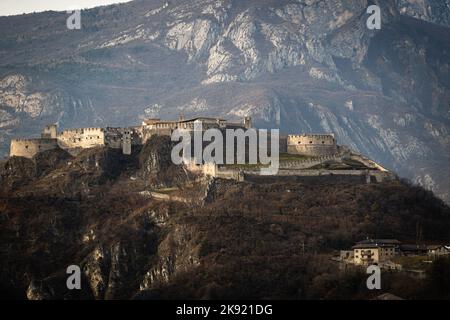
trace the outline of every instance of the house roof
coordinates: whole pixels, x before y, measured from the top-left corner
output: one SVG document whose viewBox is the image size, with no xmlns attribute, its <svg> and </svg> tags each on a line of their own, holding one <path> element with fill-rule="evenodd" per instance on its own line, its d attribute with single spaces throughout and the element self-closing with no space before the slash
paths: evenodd
<svg viewBox="0 0 450 320">
<path fill-rule="evenodd" d="M 395 239 L 367 239 L 369 240 L 364 240 L 356 243 L 352 248 L 354 249 L 363 248 L 368 248 L 389 247 L 394 247 L 400 245 L 401 242 Z"/>
<path fill-rule="evenodd" d="M 406 244 L 403 244 L 399 246 L 402 251 L 415 251 L 426 250 L 428 249 L 426 245 L 407 244 Z"/>
<path fill-rule="evenodd" d="M 373 244 L 358 244 L 360 245 L 355 245 L 351 248 L 354 249 L 360 249 L 377 248 L 382 247 L 381 245 Z"/>
<path fill-rule="evenodd" d="M 183 120 L 175 120 L 177 121 L 171 120 L 162 120 L 158 118 L 145 119 L 143 122 L 148 125 L 152 124 L 167 123 L 185 123 L 194 122 L 198 120 L 214 121 L 214 122 L 219 121 L 226 121 L 226 120 L 221 118 L 205 117 L 194 117 L 196 118 L 192 118 Z"/>
<path fill-rule="evenodd" d="M 442 248 L 444 248 L 448 250 L 450 249 L 450 247 L 443 245 L 428 245 L 427 248 L 429 250 L 436 250 Z"/>
<path fill-rule="evenodd" d="M 176 121 L 180 123 L 193 122 L 199 120 L 207 120 L 218 121 L 216 120 L 222 121 L 226 121 L 225 119 L 209 117 L 195 117 L 197 118 L 193 118 L 179 121 Z"/>
<path fill-rule="evenodd" d="M 152 124 L 157 123 L 161 121 L 161 119 L 157 118 L 153 118 L 149 119 L 146 119 L 142 121 L 146 124 Z"/>
<path fill-rule="evenodd" d="M 370 244 L 374 243 L 381 244 L 393 244 L 398 245 L 402 243 L 396 239 L 369 239 L 361 241 L 360 241 L 355 244 Z"/>
</svg>

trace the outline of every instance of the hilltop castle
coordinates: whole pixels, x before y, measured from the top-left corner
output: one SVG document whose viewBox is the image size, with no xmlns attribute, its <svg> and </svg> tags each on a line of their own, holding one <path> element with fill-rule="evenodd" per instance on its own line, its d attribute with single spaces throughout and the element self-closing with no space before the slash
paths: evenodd
<svg viewBox="0 0 450 320">
<path fill-rule="evenodd" d="M 232 128 L 240 128 L 247 129 L 251 127 L 251 118 L 247 117 L 244 119 L 244 123 L 237 123 L 229 122 L 223 119 L 217 118 L 200 117 L 191 119 L 185 119 L 182 117 L 177 121 L 167 121 L 159 119 L 148 119 L 144 121 L 141 126 L 135 126 L 123 128 L 119 127 L 115 128 L 111 127 L 103 128 L 98 127 L 94 128 L 83 128 L 71 129 L 58 132 L 56 124 L 48 125 L 44 127 L 40 138 L 11 139 L 10 156 L 17 156 L 29 158 L 34 157 L 37 153 L 58 148 L 64 149 L 70 153 L 75 154 L 84 149 L 102 146 L 118 149 L 122 149 L 124 154 L 131 154 L 131 149 L 132 145 L 143 145 L 152 135 L 170 135 L 176 129 L 180 129 L 193 130 L 195 122 L 201 121 L 204 129 L 213 128 L 223 129 Z"/>
<path fill-rule="evenodd" d="M 100 146 L 116 149 L 122 149 L 123 154 L 131 155 L 132 147 L 143 145 L 154 135 L 171 136 L 175 129 L 187 130 L 192 136 L 200 127 L 201 130 L 216 129 L 223 131 L 227 129 L 244 130 L 252 128 L 251 117 L 245 117 L 243 122 L 237 123 L 218 118 L 199 117 L 190 119 L 181 118 L 177 121 L 170 121 L 158 119 L 145 119 L 140 126 L 108 128 L 82 128 L 66 130 L 59 132 L 56 124 L 44 126 L 40 138 L 28 139 L 13 139 L 11 142 L 10 157 L 16 156 L 32 158 L 40 152 L 60 148 L 67 151 L 73 155 L 77 155 L 81 150 Z M 300 135 L 284 135 L 279 137 L 279 145 L 280 159 L 277 176 L 283 178 L 295 177 L 302 179 L 324 179 L 330 182 L 334 180 L 373 183 L 396 177 L 382 166 L 345 146 L 338 146 L 334 134 L 302 134 Z M 257 164 L 253 166 L 243 167 L 239 165 L 235 167 L 211 162 L 198 163 L 192 161 L 186 164 L 187 170 L 207 176 L 228 179 L 234 179 L 240 181 L 261 175 L 261 167 Z M 202 127 L 197 126 L 200 122 Z"/>
<path fill-rule="evenodd" d="M 194 130 L 195 122 L 201 122 L 203 130 L 214 128 L 221 130 L 230 129 L 248 129 L 252 127 L 251 117 L 245 117 L 242 123 L 231 122 L 220 118 L 199 117 L 188 119 L 181 118 L 177 121 L 170 121 L 158 119 L 145 119 L 140 126 L 108 128 L 83 128 L 71 129 L 58 132 L 56 124 L 48 125 L 44 127 L 40 138 L 24 139 L 11 139 L 10 156 L 18 156 L 31 158 L 39 152 L 59 148 L 66 150 L 71 154 L 75 154 L 84 149 L 102 146 L 118 149 L 122 149 L 124 154 L 131 154 L 132 145 L 143 145 L 152 135 L 166 135 L 170 136 L 175 129 Z M 338 148 L 333 134 L 323 135 L 308 134 L 310 135 L 289 135 L 280 137 L 280 152 L 292 154 L 315 156 L 329 156 L 337 153 Z"/>
</svg>

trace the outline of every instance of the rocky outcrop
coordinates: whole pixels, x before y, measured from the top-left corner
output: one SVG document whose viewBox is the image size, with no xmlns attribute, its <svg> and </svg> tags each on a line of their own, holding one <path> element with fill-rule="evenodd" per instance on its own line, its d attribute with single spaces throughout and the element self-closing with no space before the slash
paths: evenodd
<svg viewBox="0 0 450 320">
<path fill-rule="evenodd" d="M 0 184 L 2 192 L 8 192 L 16 189 L 21 186 L 25 185 L 36 177 L 36 168 L 35 163 L 31 160 L 26 158 L 20 157 L 13 157 L 1 164 L 0 173 Z"/>
<path fill-rule="evenodd" d="M 36 165 L 37 173 L 38 178 L 44 176 L 54 170 L 61 165 L 66 163 L 66 162 L 73 157 L 69 153 L 62 149 L 56 148 L 57 149 L 40 152 L 34 156 L 33 159 Z"/>
<path fill-rule="evenodd" d="M 337 1 L 311 0 L 253 1 L 183 0 L 173 2 L 134 1 L 123 5 L 91 10 L 83 23 L 85 33 L 75 33 L 62 28 L 48 34 L 48 20 L 64 27 L 66 15 L 50 13 L 0 19 L 0 30 L 6 49 L 0 53 L 1 64 L 5 71 L 0 77 L 0 152 L 7 154 L 10 137 L 37 134 L 43 123 L 59 121 L 61 127 L 139 123 L 142 117 L 176 118 L 182 112 L 185 116 L 208 115 L 236 118 L 251 114 L 256 126 L 279 127 L 286 132 L 334 132 L 340 144 L 346 144 L 405 177 L 429 187 L 447 200 L 450 184 L 443 171 L 450 157 L 448 100 L 450 95 L 448 33 L 450 12 L 449 1 L 423 0 L 372 1 L 381 7 L 382 30 L 370 30 L 366 27 L 368 0 Z M 9 27 L 12 20 L 27 31 L 17 32 Z M 68 39 L 63 47 L 57 39 Z"/>
<path fill-rule="evenodd" d="M 157 251 L 158 260 L 152 268 L 146 273 L 140 286 L 140 290 L 149 290 L 162 284 L 169 282 L 175 274 L 185 272 L 191 270 L 200 265 L 198 237 L 198 230 L 188 225 L 183 225 L 177 224 L 159 245 Z"/>
<path fill-rule="evenodd" d="M 110 259 L 110 252 L 104 248 L 99 244 L 90 254 L 86 259 L 84 263 L 83 269 L 93 294 L 96 299 L 102 299 L 105 297 L 105 293 L 108 287 L 108 278 L 110 267 L 111 260 Z"/>
<path fill-rule="evenodd" d="M 149 140 L 143 147 L 141 152 L 139 156 L 139 161 L 141 170 L 143 175 L 146 179 L 156 175 L 166 169 L 170 167 L 172 162 L 171 157 L 172 144 L 169 136 L 159 136 L 153 135 Z"/>
<path fill-rule="evenodd" d="M 173 145 L 170 136 L 161 136 L 153 135 L 142 148 L 139 157 L 140 176 L 144 179 L 149 187 L 169 187 L 185 181 L 188 179 L 190 174 L 181 167 L 174 165 L 171 159 L 171 154 Z"/>
<path fill-rule="evenodd" d="M 52 289 L 48 287 L 43 287 L 46 285 L 39 281 L 32 280 L 27 290 L 26 295 L 28 300 L 49 300 L 53 298 L 54 297 L 54 293 Z"/>
<path fill-rule="evenodd" d="M 415 18 L 448 26 L 450 26 L 450 1 L 448 0 L 439 1 L 431 0 L 419 1 L 401 0 L 397 0 L 397 6 L 401 14 L 411 16 Z"/>
<path fill-rule="evenodd" d="M 91 172 L 98 176 L 98 179 L 108 179 L 117 177 L 128 168 L 137 166 L 136 157 L 128 157 L 122 154 L 122 150 L 103 147 L 97 147 L 83 150 L 71 161 L 69 166 L 82 172 Z"/>
<path fill-rule="evenodd" d="M 50 110 L 52 103 L 50 95 L 39 92 L 29 92 L 27 87 L 29 86 L 30 79 L 21 74 L 14 74 L 7 76 L 0 80 L 0 105 L 13 113 L 23 113 L 32 118 L 51 114 L 56 111 L 51 109 Z"/>
</svg>

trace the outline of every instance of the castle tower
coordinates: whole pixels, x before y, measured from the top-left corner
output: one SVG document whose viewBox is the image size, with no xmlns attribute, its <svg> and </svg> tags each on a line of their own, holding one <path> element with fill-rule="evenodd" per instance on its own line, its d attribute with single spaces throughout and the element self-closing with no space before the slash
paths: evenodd
<svg viewBox="0 0 450 320">
<path fill-rule="evenodd" d="M 304 134 L 300 135 L 288 135 L 287 140 L 287 150 L 289 154 L 294 154 L 310 156 L 331 156 L 336 154 L 338 150 L 336 140 L 333 134 Z"/>
<path fill-rule="evenodd" d="M 244 116 L 244 126 L 246 129 L 250 129 L 252 126 L 252 120 L 250 116 L 246 116 L 245 118 Z"/>
<path fill-rule="evenodd" d="M 125 129 L 122 135 L 122 150 L 123 154 L 127 155 L 131 155 L 131 142 L 132 138 L 131 136 L 131 132 L 129 129 Z"/>
<path fill-rule="evenodd" d="M 41 138 L 46 139 L 56 139 L 57 137 L 57 124 L 51 124 L 45 126 L 41 134 Z"/>
</svg>

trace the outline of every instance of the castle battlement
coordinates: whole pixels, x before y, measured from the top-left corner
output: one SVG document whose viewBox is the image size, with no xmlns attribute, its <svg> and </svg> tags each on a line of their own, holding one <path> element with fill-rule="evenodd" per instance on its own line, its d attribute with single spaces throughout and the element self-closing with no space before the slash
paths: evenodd
<svg viewBox="0 0 450 320">
<path fill-rule="evenodd" d="M 245 117 L 243 123 L 231 122 L 221 118 L 205 117 L 198 117 L 190 119 L 181 118 L 177 121 L 171 121 L 156 119 L 149 119 L 144 121 L 141 126 L 110 128 L 93 127 L 66 129 L 57 133 L 57 124 L 49 124 L 44 127 L 40 138 L 30 139 L 12 139 L 10 156 L 20 155 L 31 158 L 38 152 L 52 148 L 60 148 L 75 154 L 81 149 L 91 148 L 99 146 L 105 146 L 111 148 L 121 148 L 129 152 L 131 145 L 143 145 L 152 135 L 171 135 L 174 129 L 194 130 L 196 123 L 201 122 L 203 130 L 214 128 L 222 130 L 227 128 L 244 130 L 251 128 L 251 117 Z M 336 155 L 338 148 L 333 134 L 297 134 L 286 136 L 280 139 L 286 151 L 291 154 L 296 154 L 320 157 Z"/>
<path fill-rule="evenodd" d="M 20 138 L 16 139 L 12 139 L 11 142 L 10 152 L 10 156 L 19 156 L 23 157 L 30 158 L 34 157 L 37 153 L 49 150 L 55 149 L 58 147 L 58 143 L 57 139 L 51 138 Z"/>
<path fill-rule="evenodd" d="M 96 127 L 89 127 L 85 128 L 82 128 L 66 129 L 60 132 L 58 135 L 70 134 L 88 132 L 95 132 L 93 131 L 100 132 L 104 132 L 105 130 L 104 128 Z"/>
<path fill-rule="evenodd" d="M 52 142 L 56 140 L 57 139 L 51 138 L 15 138 L 11 139 L 11 142 L 24 142 L 37 143 L 41 143 Z"/>
<path fill-rule="evenodd" d="M 294 139 L 306 138 L 321 139 L 334 139 L 334 135 L 333 133 L 329 133 L 323 134 L 323 133 L 321 134 L 292 134 L 288 135 L 288 140 L 289 138 Z"/>
<path fill-rule="evenodd" d="M 295 154 L 311 156 L 331 156 L 336 154 L 338 150 L 336 140 L 334 134 L 301 134 L 297 135 L 287 135 L 287 152 L 291 154 Z"/>
</svg>

